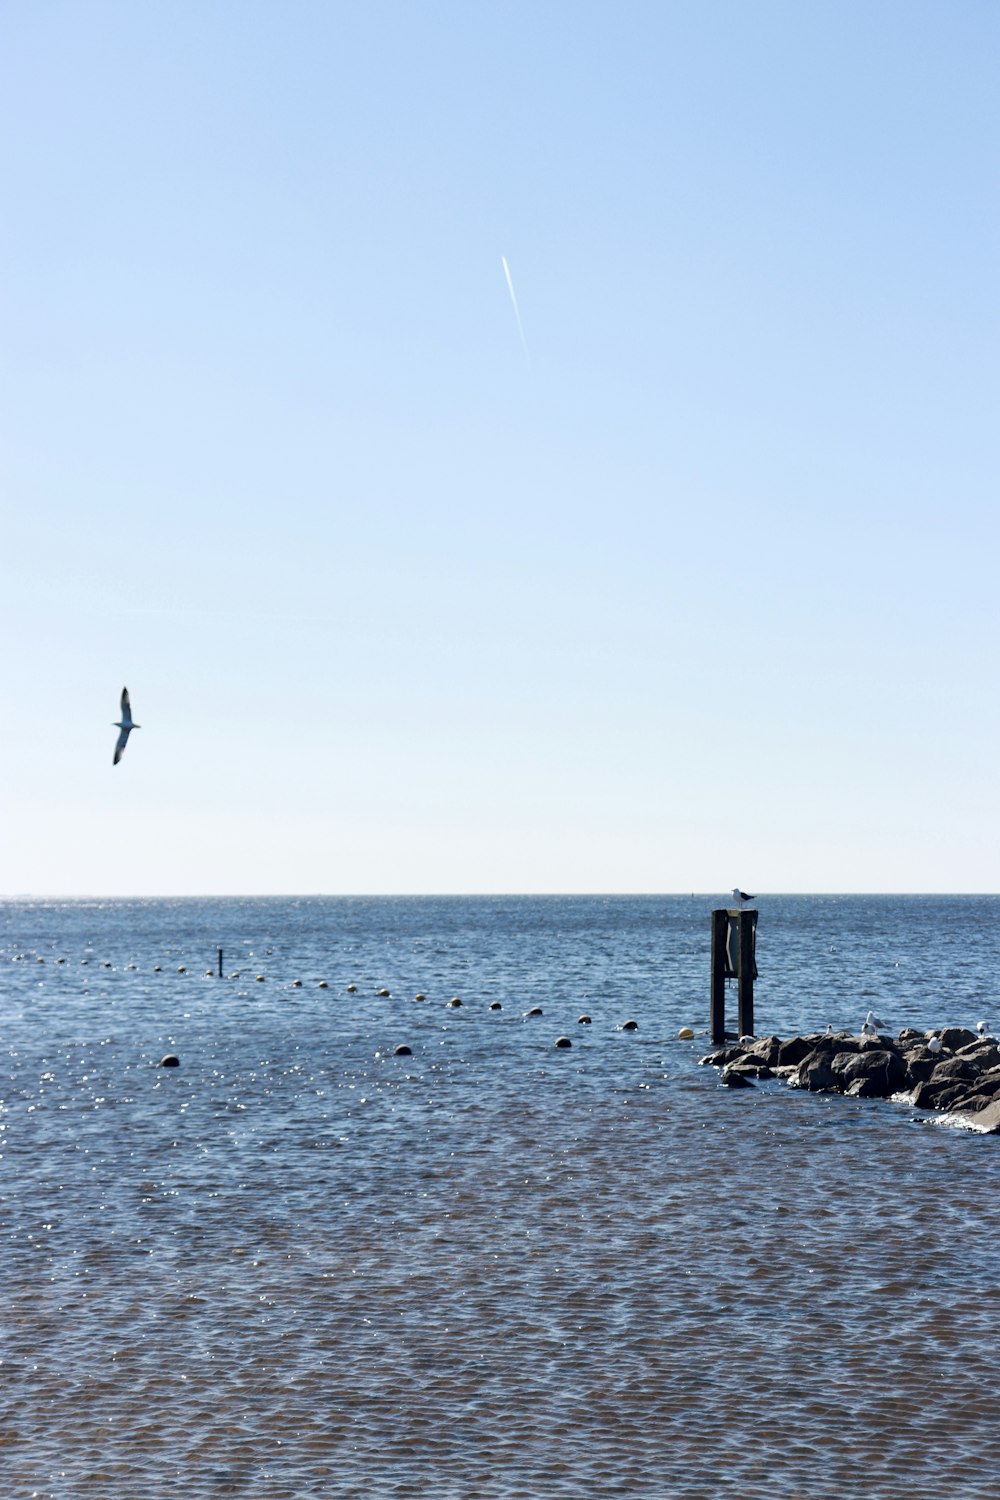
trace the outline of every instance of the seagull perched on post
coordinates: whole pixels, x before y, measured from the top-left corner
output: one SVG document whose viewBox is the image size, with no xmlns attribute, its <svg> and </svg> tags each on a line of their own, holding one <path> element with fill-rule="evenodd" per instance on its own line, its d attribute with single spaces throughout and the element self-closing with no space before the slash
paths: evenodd
<svg viewBox="0 0 1000 1500">
<path fill-rule="evenodd" d="M 732 897 L 738 904 L 741 909 L 745 903 L 754 900 L 755 897 L 743 891 L 739 887 L 734 887 L 731 893 Z"/>
<path fill-rule="evenodd" d="M 114 755 L 113 764 L 117 765 L 123 755 L 131 730 L 142 727 L 132 721 L 129 695 L 127 688 L 123 688 L 121 698 L 121 719 L 114 725 L 121 731 L 116 744 Z"/>
</svg>

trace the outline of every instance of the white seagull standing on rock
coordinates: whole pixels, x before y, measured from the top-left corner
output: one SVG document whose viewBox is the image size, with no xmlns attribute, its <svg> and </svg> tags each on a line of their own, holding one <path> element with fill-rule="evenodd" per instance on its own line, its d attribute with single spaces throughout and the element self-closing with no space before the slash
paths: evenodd
<svg viewBox="0 0 1000 1500">
<path fill-rule="evenodd" d="M 942 1042 L 940 1036 L 935 1033 L 931 1035 L 927 1042 L 927 1047 L 930 1052 L 935 1054 L 940 1052 L 942 1048 Z"/>
<path fill-rule="evenodd" d="M 113 764 L 117 765 L 122 758 L 131 730 L 142 727 L 132 721 L 129 695 L 127 688 L 123 688 L 121 698 L 121 719 L 114 725 L 121 731 L 116 744 L 114 755 Z"/>
</svg>

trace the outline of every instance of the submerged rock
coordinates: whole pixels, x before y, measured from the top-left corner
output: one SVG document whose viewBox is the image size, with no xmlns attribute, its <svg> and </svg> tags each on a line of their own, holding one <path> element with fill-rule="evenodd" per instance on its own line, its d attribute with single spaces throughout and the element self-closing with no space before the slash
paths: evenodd
<svg viewBox="0 0 1000 1500">
<path fill-rule="evenodd" d="M 728 1066 L 723 1069 L 720 1082 L 724 1085 L 731 1088 L 750 1088 L 754 1087 L 752 1080 L 744 1073 L 733 1067 Z"/>
</svg>

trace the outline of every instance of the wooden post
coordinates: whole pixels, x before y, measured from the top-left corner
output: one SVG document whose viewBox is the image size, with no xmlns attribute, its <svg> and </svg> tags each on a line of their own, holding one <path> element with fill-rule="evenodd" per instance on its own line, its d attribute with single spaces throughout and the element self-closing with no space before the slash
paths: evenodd
<svg viewBox="0 0 1000 1500">
<path fill-rule="evenodd" d="M 725 1041 L 725 1000 L 726 944 L 728 913 L 725 909 L 715 909 L 712 914 L 710 1013 L 710 1030 L 713 1044 L 722 1045 Z"/>
<path fill-rule="evenodd" d="M 223 950 L 220 946 L 218 949 L 218 977 L 223 977 Z"/>
<path fill-rule="evenodd" d="M 755 965 L 754 954 L 754 938 L 756 911 L 740 910 L 738 917 L 738 1028 L 740 1036 L 754 1036 L 754 1019 L 753 990 Z"/>
</svg>

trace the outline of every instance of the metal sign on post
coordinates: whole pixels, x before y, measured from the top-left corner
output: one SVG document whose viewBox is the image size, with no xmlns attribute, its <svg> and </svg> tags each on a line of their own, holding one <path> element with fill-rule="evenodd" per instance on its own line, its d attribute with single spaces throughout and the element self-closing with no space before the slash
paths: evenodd
<svg viewBox="0 0 1000 1500">
<path fill-rule="evenodd" d="M 755 958 L 755 940 L 758 912 L 753 909 L 713 909 L 712 917 L 710 1024 L 713 1044 L 720 1045 L 725 1042 L 725 986 L 727 979 L 735 978 L 738 983 L 738 1035 L 754 1035 L 753 985 L 758 973 Z"/>
</svg>

